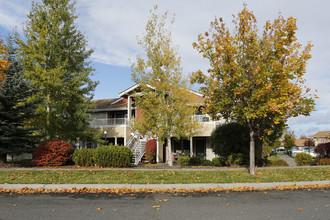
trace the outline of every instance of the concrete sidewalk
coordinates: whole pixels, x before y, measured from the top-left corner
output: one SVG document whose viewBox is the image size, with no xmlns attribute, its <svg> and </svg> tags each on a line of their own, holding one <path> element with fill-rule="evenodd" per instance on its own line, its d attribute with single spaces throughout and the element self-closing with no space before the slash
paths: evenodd
<svg viewBox="0 0 330 220">
<path fill-rule="evenodd" d="M 330 180 L 323 181 L 316 181 L 294 182 L 277 182 L 255 183 L 229 183 L 195 184 L 0 184 L 0 188 L 9 189 L 21 189 L 26 187 L 28 188 L 37 189 L 41 188 L 48 189 L 70 189 L 74 187 L 77 189 L 86 188 L 93 188 L 98 189 L 102 188 L 115 189 L 123 188 L 134 189 L 198 189 L 202 188 L 207 189 L 213 189 L 217 188 L 230 189 L 238 187 L 261 188 L 268 187 L 289 186 L 293 185 L 302 186 L 319 184 L 323 185 L 330 184 Z"/>
</svg>

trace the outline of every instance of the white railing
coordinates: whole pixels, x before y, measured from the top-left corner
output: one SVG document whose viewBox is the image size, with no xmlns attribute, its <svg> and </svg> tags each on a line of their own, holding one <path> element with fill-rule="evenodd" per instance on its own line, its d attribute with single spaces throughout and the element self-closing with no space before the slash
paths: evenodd
<svg viewBox="0 0 330 220">
<path fill-rule="evenodd" d="M 94 127 L 107 126 L 113 126 L 126 125 L 128 124 L 128 120 L 125 118 L 109 118 L 107 119 L 93 119 L 90 124 L 90 127 Z"/>
<path fill-rule="evenodd" d="M 198 122 L 202 123 L 203 122 L 210 122 L 211 120 L 210 116 L 206 115 L 194 115 L 194 119 Z"/>
</svg>

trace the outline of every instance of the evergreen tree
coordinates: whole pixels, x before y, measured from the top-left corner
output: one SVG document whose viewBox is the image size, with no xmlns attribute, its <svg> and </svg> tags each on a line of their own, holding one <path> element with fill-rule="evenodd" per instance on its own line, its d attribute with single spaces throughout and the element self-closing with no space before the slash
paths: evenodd
<svg viewBox="0 0 330 220">
<path fill-rule="evenodd" d="M 39 105 L 38 112 L 40 116 L 36 118 L 35 123 L 43 128 L 43 133 L 49 138 L 58 138 L 70 141 L 75 141 L 79 138 L 84 138 L 88 132 L 89 126 L 89 118 L 86 113 L 88 109 L 92 107 L 91 101 L 93 92 L 97 84 L 89 78 L 93 71 L 87 60 L 93 51 L 86 48 L 87 42 L 83 34 L 77 30 L 75 9 L 74 4 L 67 0 L 43 0 L 41 4 L 36 3 L 32 3 L 32 7 L 24 28 L 24 32 L 27 42 L 20 41 L 22 58 L 26 76 L 39 91 L 34 98 L 37 99 L 42 98 L 43 102 Z"/>
<path fill-rule="evenodd" d="M 37 138 L 34 134 L 34 129 L 27 126 L 29 120 L 35 117 L 36 103 L 28 100 L 36 91 L 27 80 L 24 76 L 22 66 L 17 57 L 17 50 L 14 42 L 15 40 L 12 36 L 8 36 L 8 46 L 7 44 L 8 52 L 7 61 L 11 64 L 8 70 L 5 71 L 6 77 L 3 82 L 3 86 L 1 87 L 0 98 L 0 152 L 2 160 L 4 160 L 6 154 L 16 154 L 32 152 L 35 142 Z"/>
</svg>

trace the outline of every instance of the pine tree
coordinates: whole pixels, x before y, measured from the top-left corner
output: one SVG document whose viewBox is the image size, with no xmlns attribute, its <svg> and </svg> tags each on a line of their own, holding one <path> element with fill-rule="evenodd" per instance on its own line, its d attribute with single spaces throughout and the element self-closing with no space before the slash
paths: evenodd
<svg viewBox="0 0 330 220">
<path fill-rule="evenodd" d="M 87 48 L 87 42 L 83 34 L 77 30 L 75 9 L 74 4 L 67 0 L 43 0 L 41 4 L 36 3 L 32 3 L 32 7 L 24 28 L 24 33 L 27 40 L 26 43 L 20 40 L 21 50 L 26 77 L 31 80 L 35 88 L 39 90 L 38 94 L 33 98 L 37 99 L 42 98 L 43 102 L 39 105 L 38 112 L 41 115 L 35 120 L 35 124 L 43 128 L 43 133 L 49 138 L 58 138 L 70 141 L 76 141 L 77 138 L 82 138 L 88 133 L 89 125 L 89 118 L 86 113 L 92 106 L 91 102 L 92 96 L 97 83 L 91 80 L 90 77 L 93 71 L 87 60 L 93 51 Z"/>
<path fill-rule="evenodd" d="M 7 42 L 8 53 L 7 60 L 10 64 L 9 69 L 5 71 L 6 77 L 3 82 L 3 86 L 1 87 L 0 98 L 0 150 L 2 161 L 6 154 L 16 154 L 32 152 L 34 145 L 38 138 L 34 134 L 35 129 L 27 126 L 29 120 L 35 117 L 36 103 L 29 101 L 30 97 L 37 92 L 36 91 L 24 76 L 22 66 L 17 56 L 17 51 L 14 37 L 9 36 Z"/>
</svg>

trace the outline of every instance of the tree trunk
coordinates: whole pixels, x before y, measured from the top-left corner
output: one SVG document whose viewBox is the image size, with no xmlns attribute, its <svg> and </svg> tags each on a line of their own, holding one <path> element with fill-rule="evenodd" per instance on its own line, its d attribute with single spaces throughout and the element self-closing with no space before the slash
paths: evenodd
<svg viewBox="0 0 330 220">
<path fill-rule="evenodd" d="M 254 132 L 251 127 L 250 125 L 250 175 L 255 175 L 255 147 L 254 136 Z"/>
<path fill-rule="evenodd" d="M 168 156 L 168 162 L 169 166 L 173 166 L 173 157 L 172 150 L 171 141 L 171 137 L 169 136 L 168 135 L 167 140 Z"/>
</svg>

